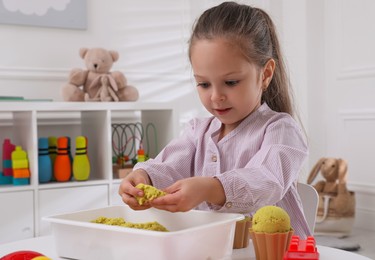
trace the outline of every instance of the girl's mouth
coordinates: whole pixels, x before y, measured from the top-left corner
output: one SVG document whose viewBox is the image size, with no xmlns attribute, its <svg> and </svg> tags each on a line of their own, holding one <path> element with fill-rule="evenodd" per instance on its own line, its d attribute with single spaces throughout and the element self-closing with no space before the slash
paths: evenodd
<svg viewBox="0 0 375 260">
<path fill-rule="evenodd" d="M 228 113 L 231 109 L 232 108 L 228 108 L 224 109 L 215 109 L 216 112 L 220 115 L 222 115 Z"/>
</svg>

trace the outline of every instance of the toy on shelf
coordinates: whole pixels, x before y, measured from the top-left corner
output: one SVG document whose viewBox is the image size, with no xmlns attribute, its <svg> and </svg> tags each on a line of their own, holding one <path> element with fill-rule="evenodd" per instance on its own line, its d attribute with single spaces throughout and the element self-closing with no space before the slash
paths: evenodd
<svg viewBox="0 0 375 260">
<path fill-rule="evenodd" d="M 45 183 L 51 181 L 52 179 L 53 172 L 51 171 L 53 170 L 52 165 L 51 159 L 49 153 L 49 147 L 48 138 L 44 138 L 42 137 L 38 139 L 38 173 L 39 183 Z"/>
<path fill-rule="evenodd" d="M 158 151 L 157 145 L 156 130 L 154 125 L 150 123 L 146 125 L 146 131 L 141 123 L 137 122 L 138 123 L 128 123 L 112 124 L 112 140 L 113 162 L 113 170 L 114 174 L 120 177 L 124 176 L 131 171 L 132 167 L 138 162 L 142 162 L 146 161 L 149 157 L 150 146 L 149 139 L 149 130 L 151 126 L 154 130 L 155 152 L 156 155 Z M 146 145 L 144 148 L 144 144 Z"/>
<path fill-rule="evenodd" d="M 71 164 L 73 163 L 73 157 L 71 151 L 71 141 L 70 137 L 66 136 L 67 140 L 68 140 L 67 149 L 68 154 Z"/>
<path fill-rule="evenodd" d="M 57 140 L 57 154 L 54 165 L 54 176 L 57 181 L 62 182 L 70 181 L 72 174 L 71 160 L 68 152 L 68 138 L 66 137 L 59 137 Z"/>
<path fill-rule="evenodd" d="M 0 185 L 8 185 L 13 183 L 13 176 L 5 176 L 1 170 L 0 173 Z"/>
<path fill-rule="evenodd" d="M 15 145 L 11 143 L 10 139 L 5 139 L 3 143 L 3 175 L 6 176 L 13 176 L 12 161 L 11 155 L 13 151 L 14 151 L 16 146 Z"/>
<path fill-rule="evenodd" d="M 26 152 L 24 150 L 23 151 L 21 146 L 16 146 L 16 149 L 12 152 L 11 156 L 12 160 L 13 176 L 13 184 L 16 185 L 28 185 L 30 182 L 30 175 L 29 164 Z"/>
<path fill-rule="evenodd" d="M 306 240 L 300 240 L 300 236 L 292 236 L 291 242 L 288 250 L 285 254 L 283 259 L 286 260 L 318 260 L 319 258 L 319 253 L 317 250 L 316 244 L 315 240 L 313 236 L 309 236 Z"/>
<path fill-rule="evenodd" d="M 52 168 L 52 181 L 55 181 L 54 172 L 54 164 L 57 154 L 57 137 L 53 136 L 49 136 L 48 139 L 48 148 L 49 156 L 51 160 Z"/>
<path fill-rule="evenodd" d="M 0 185 L 8 185 L 13 183 L 13 174 L 11 158 L 11 153 L 15 148 L 15 146 L 11 143 L 9 139 L 5 139 L 3 143 L 3 153 L 2 157 L 3 161 L 3 171 L 0 172 Z"/>
<path fill-rule="evenodd" d="M 90 163 L 89 158 L 87 152 L 87 138 L 84 136 L 80 136 L 76 137 L 76 151 L 75 155 L 73 159 L 73 175 L 75 179 L 79 181 L 83 181 L 88 179 L 90 174 Z"/>
<path fill-rule="evenodd" d="M 139 150 L 138 148 L 137 155 L 137 162 L 144 162 L 146 159 L 144 150 L 141 148 Z"/>
<path fill-rule="evenodd" d="M 57 137 L 53 136 L 49 136 L 51 137 L 48 137 L 48 149 L 49 155 L 51 159 L 52 165 L 52 167 L 54 163 L 57 155 Z"/>
<path fill-rule="evenodd" d="M 136 101 L 139 96 L 138 90 L 133 86 L 129 85 L 126 78 L 122 72 L 118 71 L 111 71 L 112 66 L 119 58 L 119 53 L 116 51 L 99 48 L 80 48 L 79 53 L 80 57 L 85 60 L 86 69 L 75 69 L 71 70 L 68 81 L 62 88 L 62 96 L 65 101 Z M 107 86 L 108 82 L 112 86 Z M 106 83 L 107 85 L 103 87 Z"/>
</svg>

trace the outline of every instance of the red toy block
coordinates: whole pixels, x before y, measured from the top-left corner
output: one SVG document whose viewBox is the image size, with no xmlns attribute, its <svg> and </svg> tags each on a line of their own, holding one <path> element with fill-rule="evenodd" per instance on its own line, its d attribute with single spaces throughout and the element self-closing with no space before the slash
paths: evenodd
<svg viewBox="0 0 375 260">
<path fill-rule="evenodd" d="M 317 251 L 316 244 L 314 237 L 310 236 L 305 240 L 300 240 L 299 236 L 293 236 L 291 240 L 290 245 L 288 250 L 285 254 L 283 259 L 286 260 L 318 260 L 319 258 L 319 252 Z"/>
</svg>

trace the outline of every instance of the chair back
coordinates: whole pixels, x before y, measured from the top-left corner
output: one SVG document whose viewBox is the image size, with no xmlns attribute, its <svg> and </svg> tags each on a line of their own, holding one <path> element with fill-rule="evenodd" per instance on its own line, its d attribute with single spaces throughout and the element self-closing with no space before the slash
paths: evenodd
<svg viewBox="0 0 375 260">
<path fill-rule="evenodd" d="M 313 235 L 314 232 L 318 206 L 319 201 L 319 197 L 317 192 L 315 188 L 312 186 L 308 184 L 302 183 L 299 182 L 297 185 L 297 189 L 302 203 L 305 216 L 308 225 Z"/>
</svg>

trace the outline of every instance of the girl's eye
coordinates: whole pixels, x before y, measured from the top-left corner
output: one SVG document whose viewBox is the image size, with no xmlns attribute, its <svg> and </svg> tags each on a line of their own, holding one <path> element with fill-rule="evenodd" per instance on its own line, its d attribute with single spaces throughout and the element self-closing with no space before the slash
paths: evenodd
<svg viewBox="0 0 375 260">
<path fill-rule="evenodd" d="M 198 81 L 197 86 L 204 88 L 208 88 L 209 87 L 209 83 L 205 82 L 199 82 Z"/>
<path fill-rule="evenodd" d="M 225 84 L 228 86 L 234 86 L 238 84 L 240 82 L 236 80 L 228 80 L 230 81 L 225 81 Z"/>
</svg>

